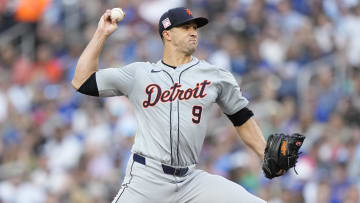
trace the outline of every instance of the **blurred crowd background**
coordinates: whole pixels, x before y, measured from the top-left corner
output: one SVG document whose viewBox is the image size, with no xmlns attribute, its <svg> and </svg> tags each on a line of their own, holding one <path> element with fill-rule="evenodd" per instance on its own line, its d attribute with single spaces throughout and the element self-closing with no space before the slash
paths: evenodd
<svg viewBox="0 0 360 203">
<path fill-rule="evenodd" d="M 246 96 L 266 138 L 271 133 L 302 133 L 307 136 L 296 169 L 298 176 L 293 169 L 282 177 L 269 181 L 262 174 L 260 160 L 241 141 L 236 135 L 232 125 L 219 109 L 215 109 L 201 155 L 201 161 L 198 166 L 212 173 L 219 174 L 241 185 L 251 192 L 272 203 L 298 202 L 315 203 L 356 203 L 360 201 L 360 5 L 356 0 L 125 0 L 0 0 L 0 203 L 53 203 L 57 202 L 92 203 L 111 202 L 120 187 L 136 129 L 135 119 L 127 98 L 118 97 L 102 99 L 84 96 L 74 91 L 70 84 L 78 58 L 95 31 L 99 19 L 106 9 L 121 7 L 126 13 L 126 19 L 120 23 L 117 31 L 109 38 L 101 55 L 100 68 L 117 67 L 136 61 L 156 62 L 162 56 L 162 45 L 157 29 L 158 19 L 163 12 L 172 7 L 183 6 L 189 7 L 196 16 L 207 16 L 210 20 L 210 25 L 200 29 L 200 44 L 195 56 L 232 71 Z"/>
</svg>

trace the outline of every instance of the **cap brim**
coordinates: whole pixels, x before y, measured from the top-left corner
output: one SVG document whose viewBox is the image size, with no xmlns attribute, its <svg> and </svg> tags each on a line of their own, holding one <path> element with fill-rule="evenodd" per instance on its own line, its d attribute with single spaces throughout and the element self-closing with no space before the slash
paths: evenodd
<svg viewBox="0 0 360 203">
<path fill-rule="evenodd" d="M 199 28 L 206 25 L 207 23 L 208 25 L 208 19 L 203 17 L 197 17 L 199 18 L 194 18 L 194 22 L 196 23 L 198 28 Z"/>
<path fill-rule="evenodd" d="M 199 28 L 206 25 L 207 23 L 208 25 L 208 19 L 203 17 L 199 17 L 195 18 L 192 18 L 185 21 L 184 21 L 172 26 L 173 27 L 177 27 L 185 24 L 191 22 L 195 22 L 197 26 L 197 28 Z"/>
</svg>

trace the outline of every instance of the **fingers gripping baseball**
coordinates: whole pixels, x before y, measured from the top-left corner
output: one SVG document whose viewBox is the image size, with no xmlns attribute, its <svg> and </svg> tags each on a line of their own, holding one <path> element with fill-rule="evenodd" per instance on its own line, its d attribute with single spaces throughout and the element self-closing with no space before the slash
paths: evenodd
<svg viewBox="0 0 360 203">
<path fill-rule="evenodd" d="M 116 29 L 117 29 L 118 25 L 117 23 L 121 21 L 124 18 L 125 14 L 120 8 L 120 11 L 118 10 L 119 8 L 118 8 L 114 11 L 110 10 L 106 10 L 106 11 L 102 16 L 98 24 L 98 28 L 97 28 L 99 31 L 107 36 L 111 35 Z"/>
</svg>

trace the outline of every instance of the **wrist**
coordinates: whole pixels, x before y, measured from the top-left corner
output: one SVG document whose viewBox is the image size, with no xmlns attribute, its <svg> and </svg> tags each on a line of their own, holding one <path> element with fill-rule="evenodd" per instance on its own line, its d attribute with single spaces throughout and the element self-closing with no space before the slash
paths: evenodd
<svg viewBox="0 0 360 203">
<path fill-rule="evenodd" d="M 264 160 L 264 152 L 258 152 L 257 154 L 260 159 L 260 160 Z"/>
<path fill-rule="evenodd" d="M 103 31 L 98 29 L 99 30 L 96 30 L 93 36 L 94 39 L 98 40 L 105 41 L 109 35 L 107 34 L 105 34 L 107 33 Z"/>
</svg>

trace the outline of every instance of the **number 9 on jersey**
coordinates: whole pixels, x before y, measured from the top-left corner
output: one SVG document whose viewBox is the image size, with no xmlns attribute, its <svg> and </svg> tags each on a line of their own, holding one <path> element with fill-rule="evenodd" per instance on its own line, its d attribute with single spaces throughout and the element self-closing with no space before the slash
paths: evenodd
<svg viewBox="0 0 360 203">
<path fill-rule="evenodd" d="M 198 106 L 194 105 L 192 111 L 193 117 L 192 119 L 193 123 L 198 124 L 200 123 L 202 111 L 202 107 L 200 106 Z"/>
</svg>

